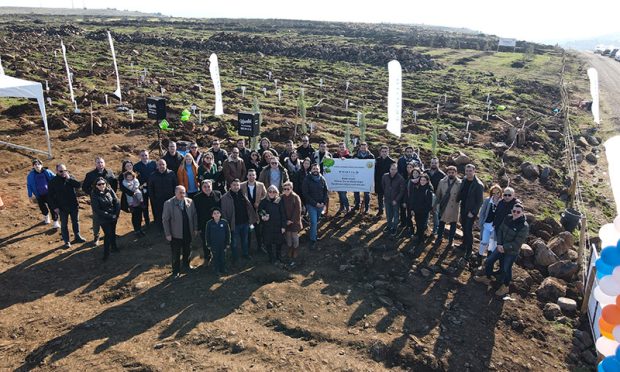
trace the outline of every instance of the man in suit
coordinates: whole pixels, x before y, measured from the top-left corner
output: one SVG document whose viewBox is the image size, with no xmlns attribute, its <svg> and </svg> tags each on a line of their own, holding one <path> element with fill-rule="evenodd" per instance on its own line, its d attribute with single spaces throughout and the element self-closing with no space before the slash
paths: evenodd
<svg viewBox="0 0 620 372">
<path fill-rule="evenodd" d="M 172 257 L 172 278 L 175 279 L 179 277 L 181 269 L 181 254 L 182 256 L 182 266 L 188 273 L 191 269 L 189 263 L 189 259 L 191 251 L 191 245 L 192 237 L 199 234 L 196 210 L 192 199 L 186 197 L 186 192 L 185 187 L 180 185 L 175 187 L 175 196 L 169 199 L 164 203 L 162 221 L 166 240 L 170 242 Z"/>
<path fill-rule="evenodd" d="M 252 205 L 255 211 L 258 211 L 258 207 L 261 200 L 267 196 L 267 191 L 263 182 L 256 181 L 256 171 L 253 169 L 249 169 L 247 175 L 248 180 L 241 183 L 240 188 L 241 193 L 246 196 Z M 254 231 L 256 238 L 257 245 L 256 250 L 257 253 L 261 252 L 265 252 L 262 246 L 262 225 L 259 220 L 255 226 Z M 250 237 L 252 232 L 250 230 L 248 238 L 248 242 L 251 243 Z"/>
</svg>

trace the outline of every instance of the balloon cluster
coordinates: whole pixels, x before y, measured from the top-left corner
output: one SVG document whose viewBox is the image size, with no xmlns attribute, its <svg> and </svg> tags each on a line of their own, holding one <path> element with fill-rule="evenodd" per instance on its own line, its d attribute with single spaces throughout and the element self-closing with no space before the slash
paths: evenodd
<svg viewBox="0 0 620 372">
<path fill-rule="evenodd" d="M 596 278 L 598 283 L 593 292 L 596 300 L 600 303 L 602 310 L 598 324 L 601 336 L 596 341 L 596 350 L 605 357 L 598 367 L 598 371 L 602 372 L 615 371 L 620 371 L 620 216 L 615 219 L 613 224 L 606 224 L 600 229 L 599 234 L 603 248 L 600 257 L 596 262 Z"/>
</svg>

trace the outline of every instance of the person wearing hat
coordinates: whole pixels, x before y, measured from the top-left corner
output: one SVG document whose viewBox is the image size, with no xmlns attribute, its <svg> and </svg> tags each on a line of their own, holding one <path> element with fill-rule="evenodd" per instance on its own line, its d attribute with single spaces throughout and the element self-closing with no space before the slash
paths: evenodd
<svg viewBox="0 0 620 372">
<path fill-rule="evenodd" d="M 37 203 L 44 218 L 44 224 L 50 224 L 50 214 L 53 221 L 54 221 L 53 228 L 60 228 L 60 224 L 58 220 L 58 215 L 50 206 L 48 199 L 48 189 L 49 181 L 56 175 L 47 168 L 44 168 L 42 162 L 38 159 L 33 159 L 32 164 L 32 168 L 27 177 L 27 188 L 28 196 L 33 203 Z"/>
<path fill-rule="evenodd" d="M 221 218 L 222 215 L 220 207 L 214 207 L 211 213 L 212 219 L 207 222 L 204 235 L 206 243 L 213 253 L 214 255 L 215 269 L 219 275 L 226 274 L 225 265 L 225 250 L 227 246 L 230 246 L 231 242 L 231 235 L 229 223 L 225 219 Z"/>
</svg>

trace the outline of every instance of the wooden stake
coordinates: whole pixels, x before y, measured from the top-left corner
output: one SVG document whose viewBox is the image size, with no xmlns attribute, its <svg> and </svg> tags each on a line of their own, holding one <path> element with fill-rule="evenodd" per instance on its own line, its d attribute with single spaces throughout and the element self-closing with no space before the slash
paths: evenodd
<svg viewBox="0 0 620 372">
<path fill-rule="evenodd" d="M 91 135 L 95 134 L 94 133 L 94 129 L 93 127 L 94 125 L 93 108 L 93 107 L 92 103 L 91 101 L 90 108 L 90 123 Z"/>
<path fill-rule="evenodd" d="M 580 233 L 579 238 L 578 263 L 578 272 L 582 272 L 581 271 L 583 267 L 583 257 L 585 252 L 586 246 L 586 240 L 587 224 L 586 217 L 582 216 L 580 221 L 581 225 Z"/>
<path fill-rule="evenodd" d="M 584 289 L 584 293 L 583 300 L 581 308 L 581 312 L 582 314 L 586 312 L 588 307 L 589 298 L 595 281 L 593 280 L 595 279 L 597 270 L 596 271 L 596 266 L 593 266 L 589 277 L 588 278 L 586 285 Z"/>
</svg>

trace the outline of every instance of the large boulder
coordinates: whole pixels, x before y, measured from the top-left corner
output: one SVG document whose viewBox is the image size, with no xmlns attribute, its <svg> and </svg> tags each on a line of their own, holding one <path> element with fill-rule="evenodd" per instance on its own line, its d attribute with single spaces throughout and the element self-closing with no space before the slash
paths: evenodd
<svg viewBox="0 0 620 372">
<path fill-rule="evenodd" d="M 548 244 L 548 248 L 552 250 L 557 256 L 561 256 L 568 252 L 569 249 L 573 246 L 574 242 L 574 238 L 571 232 L 564 231 L 557 236 L 552 239 Z"/>
<path fill-rule="evenodd" d="M 558 278 L 570 281 L 577 272 L 578 270 L 578 265 L 575 263 L 568 260 L 562 260 L 548 266 L 549 275 Z"/>
<path fill-rule="evenodd" d="M 462 152 L 459 152 L 452 157 L 452 161 L 457 165 L 455 166 L 461 166 L 469 164 L 471 161 L 469 157 L 470 156 L 468 156 Z"/>
<path fill-rule="evenodd" d="M 525 178 L 529 180 L 533 180 L 539 177 L 540 175 L 539 167 L 529 162 L 525 162 L 521 164 L 520 168 L 522 173 Z"/>
<path fill-rule="evenodd" d="M 546 277 L 535 292 L 540 301 L 556 302 L 559 297 L 564 297 L 566 294 L 566 286 L 561 280 L 551 277 Z"/>
<path fill-rule="evenodd" d="M 533 247 L 535 251 L 535 263 L 546 268 L 546 267 L 559 261 L 559 259 L 555 253 L 553 253 L 541 239 L 537 239 L 533 244 Z"/>
</svg>

